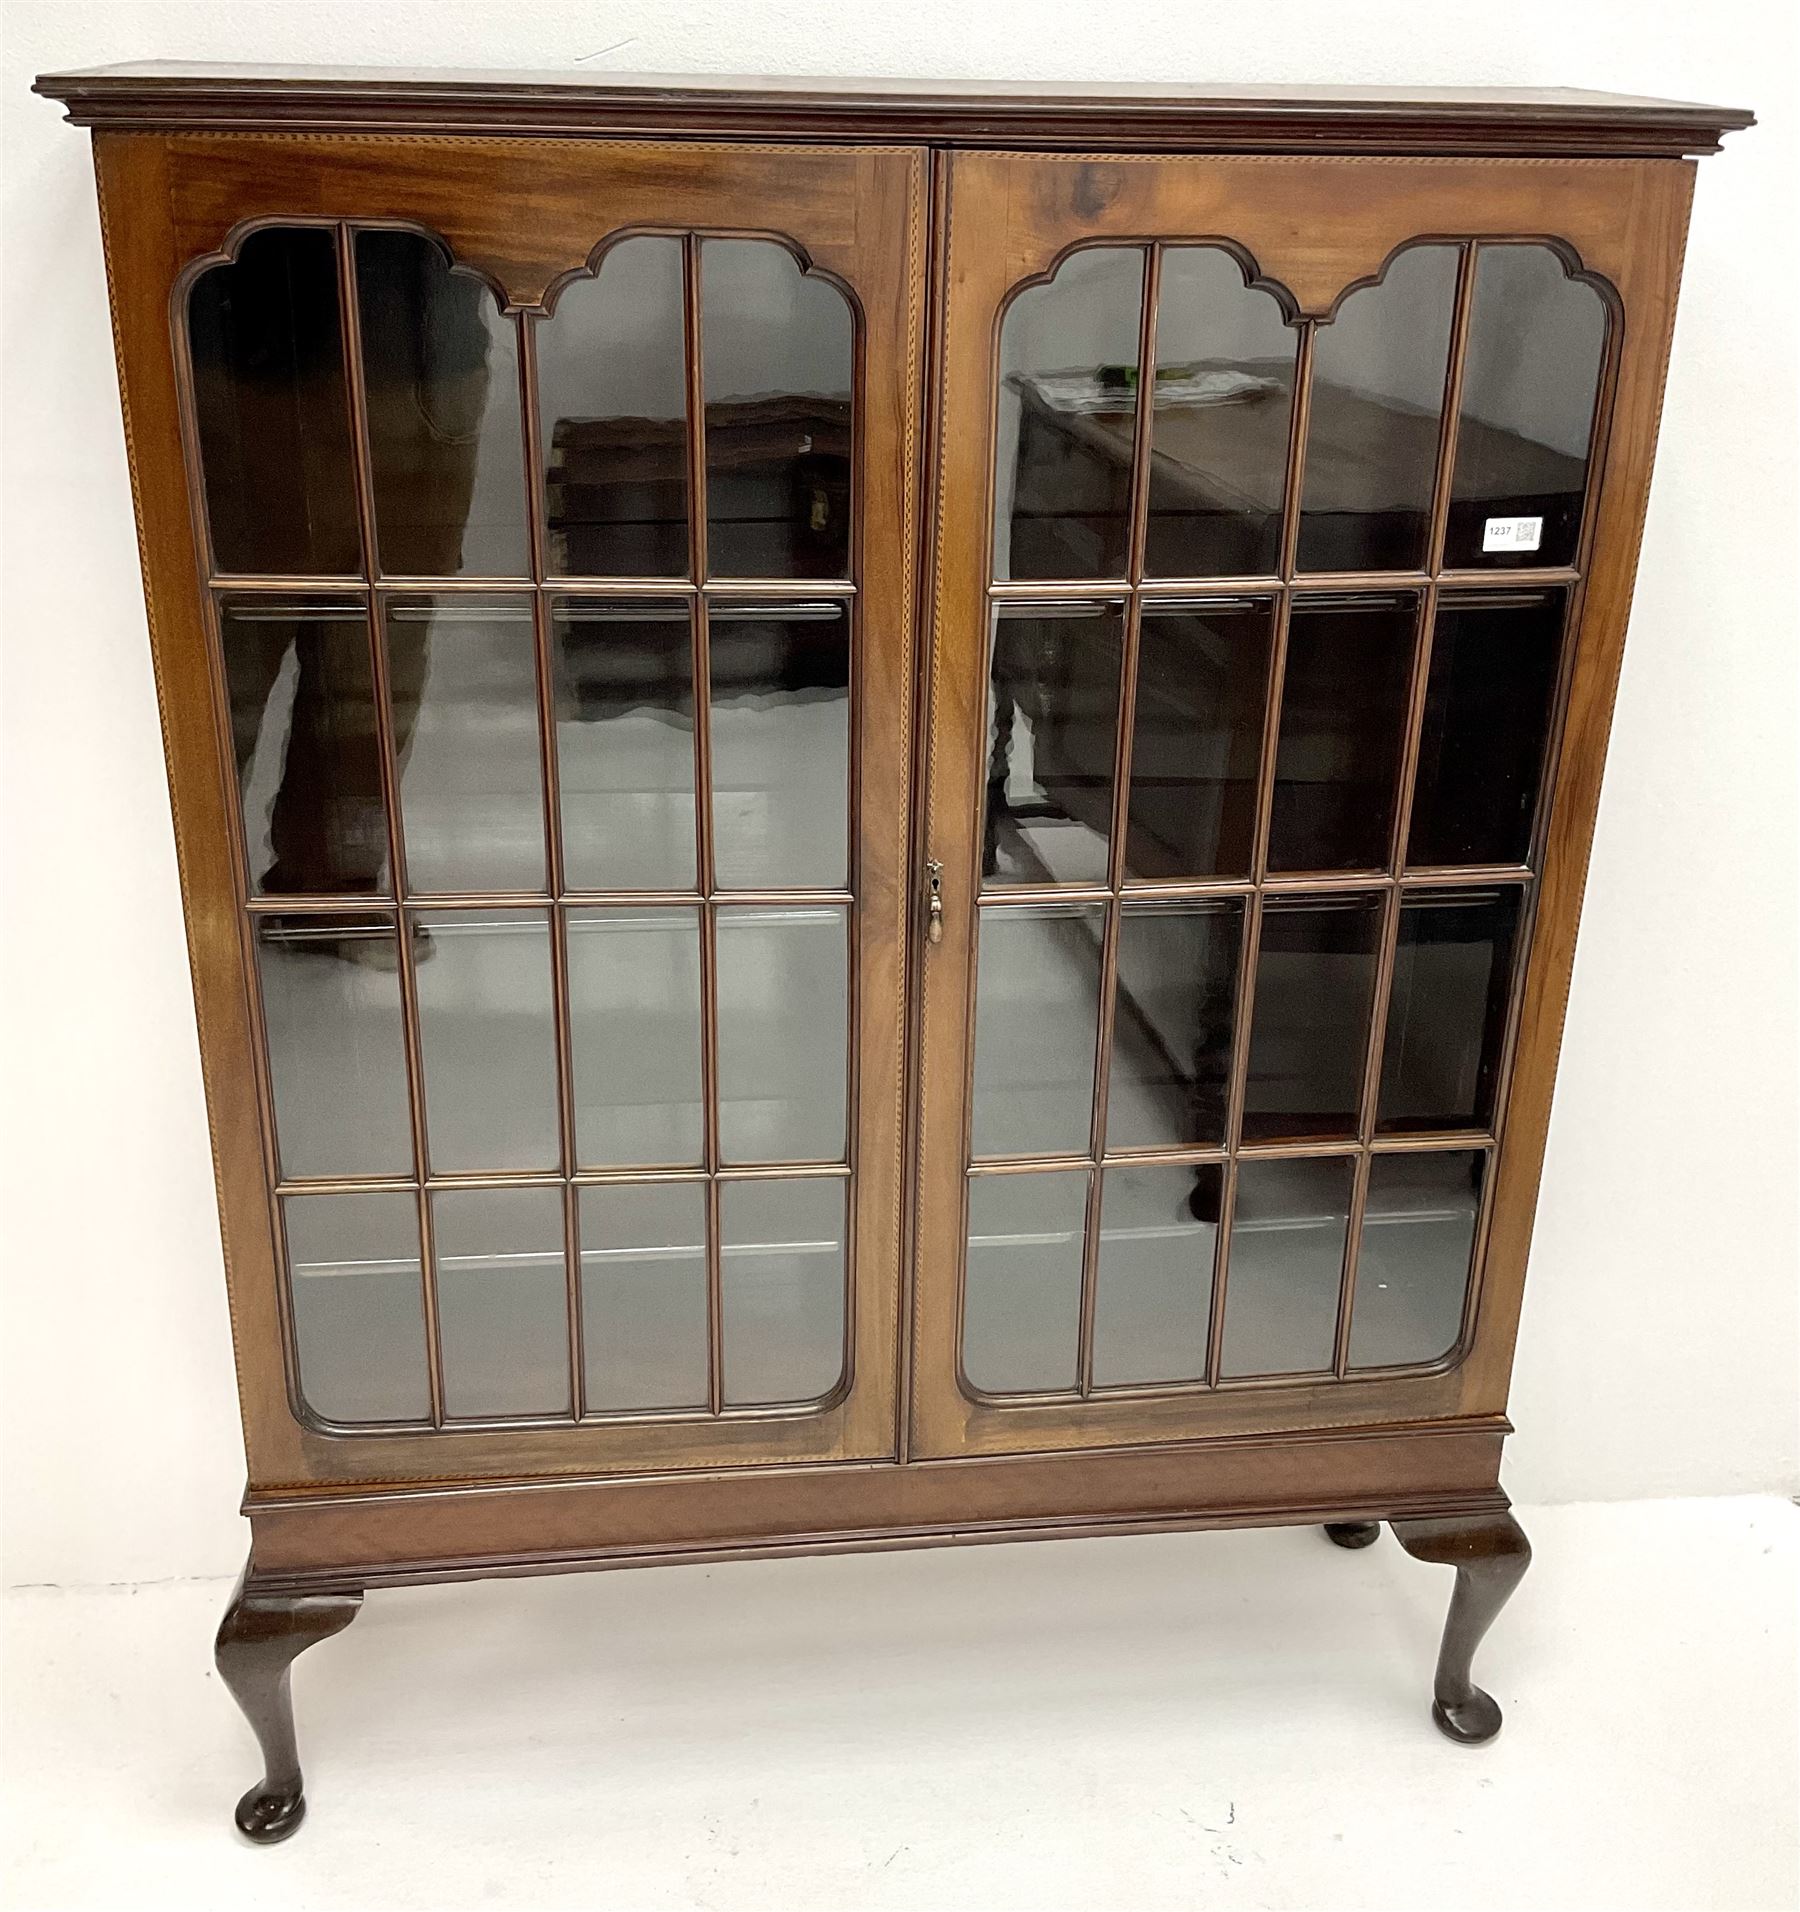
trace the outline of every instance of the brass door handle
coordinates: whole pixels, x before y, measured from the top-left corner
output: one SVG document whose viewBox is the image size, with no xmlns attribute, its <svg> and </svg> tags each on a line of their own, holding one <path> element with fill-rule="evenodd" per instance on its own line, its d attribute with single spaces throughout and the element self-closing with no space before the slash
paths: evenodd
<svg viewBox="0 0 1800 1912">
<path fill-rule="evenodd" d="M 942 865 L 940 861 L 931 860 L 926 863 L 927 883 L 927 936 L 932 945 L 940 944 L 943 936 L 944 907 L 942 893 Z"/>
</svg>

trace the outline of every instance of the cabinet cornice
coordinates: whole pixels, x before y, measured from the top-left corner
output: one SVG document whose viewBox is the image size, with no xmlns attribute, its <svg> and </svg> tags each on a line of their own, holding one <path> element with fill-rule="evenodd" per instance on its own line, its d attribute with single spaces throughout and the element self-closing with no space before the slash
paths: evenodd
<svg viewBox="0 0 1800 1912">
<path fill-rule="evenodd" d="M 1211 88 L 1120 82 L 1093 88 L 1056 84 L 628 74 L 599 79 L 551 71 L 401 71 L 347 67 L 216 65 L 144 62 L 40 76 L 33 90 L 64 103 L 72 123 L 111 130 L 629 137 L 672 139 L 937 142 L 970 147 L 1128 151 L 1671 158 L 1716 152 L 1723 135 L 1755 123 L 1744 109 L 1574 89 L 1219 86 Z"/>
</svg>

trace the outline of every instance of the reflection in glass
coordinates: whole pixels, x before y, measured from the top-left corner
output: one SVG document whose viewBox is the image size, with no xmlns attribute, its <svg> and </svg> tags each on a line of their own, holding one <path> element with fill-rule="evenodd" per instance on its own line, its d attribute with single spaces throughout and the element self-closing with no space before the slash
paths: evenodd
<svg viewBox="0 0 1800 1912">
<path fill-rule="evenodd" d="M 1245 1140 L 1322 1139 L 1353 1135 L 1357 1128 L 1383 906 L 1380 896 L 1267 897 L 1263 907 L 1242 1127 Z"/>
<path fill-rule="evenodd" d="M 581 1276 L 586 1406 L 590 1413 L 705 1408 L 708 1403 L 708 1309 L 704 1183 L 587 1186 L 580 1190 Z"/>
<path fill-rule="evenodd" d="M 366 611 L 357 600 L 244 594 L 220 599 L 220 635 L 228 691 L 251 892 L 255 894 L 361 894 L 390 892 L 389 849 Z M 396 745 L 404 750 L 414 712 L 395 708 Z"/>
<path fill-rule="evenodd" d="M 972 1388 L 991 1394 L 1073 1388 L 1077 1383 L 1083 1252 L 1088 1186 L 1087 1170 L 972 1176 L 969 1181 L 969 1236 L 965 1277 L 962 1349 L 963 1372 Z"/>
<path fill-rule="evenodd" d="M 544 889 L 545 843 L 533 610 L 528 599 L 446 596 L 392 600 L 386 610 L 387 684 L 398 731 L 400 713 L 407 713 L 408 744 L 398 758 L 408 891 L 413 893 Z"/>
<path fill-rule="evenodd" d="M 1459 1339 L 1486 1156 L 1481 1151 L 1443 1153 L 1392 1153 L 1372 1157 L 1352 1313 L 1348 1363 L 1352 1369 L 1430 1363 L 1449 1353 Z"/>
<path fill-rule="evenodd" d="M 847 879 L 849 740 L 849 606 L 839 599 L 802 602 L 711 606 L 708 613 L 711 690 L 711 767 L 716 881 L 721 888 L 842 887 Z"/>
<path fill-rule="evenodd" d="M 453 270 L 444 249 L 418 232 L 367 228 L 356 233 L 355 252 L 371 468 L 381 569 L 385 574 L 432 577 L 464 574 L 523 576 L 529 571 L 516 325 L 501 312 L 491 287 L 471 273 Z"/>
<path fill-rule="evenodd" d="M 1250 872 L 1273 606 L 1267 600 L 1199 600 L 1177 604 L 1147 600 L 1142 611 L 1138 649 L 1125 860 L 1127 880 L 1147 881 L 1245 875 Z"/>
<path fill-rule="evenodd" d="M 412 918 L 429 1163 L 432 1172 L 555 1171 L 561 1166 L 548 915 L 542 910 L 435 911 Z"/>
<path fill-rule="evenodd" d="M 1050 283 L 1027 287 L 1008 304 L 1001 328 L 996 480 L 994 574 L 997 579 L 1124 578 L 1128 568 L 1128 532 L 1144 267 L 1142 249 L 1106 247 L 1081 249 L 1064 258 Z"/>
<path fill-rule="evenodd" d="M 743 906 L 717 909 L 719 1144 L 726 1163 L 842 1162 L 846 1152 L 847 1046 L 847 909 L 841 906 Z"/>
<path fill-rule="evenodd" d="M 698 908 L 570 909 L 566 918 L 570 1033 L 577 1159 L 582 1167 L 698 1165 L 702 1159 L 700 925 Z"/>
<path fill-rule="evenodd" d="M 1323 1371 L 1332 1368 L 1353 1172 L 1352 1161 L 1342 1158 L 1253 1159 L 1240 1162 L 1230 1244 L 1220 1372 L 1227 1376 Z"/>
<path fill-rule="evenodd" d="M 1409 896 L 1401 907 L 1376 1123 L 1380 1131 L 1488 1128 L 1492 1123 L 1522 891 L 1512 885 L 1483 891 L 1426 891 Z"/>
<path fill-rule="evenodd" d="M 977 1156 L 1086 1153 L 1090 1142 L 1104 904 L 1072 904 L 983 910 L 980 922 L 976 1001 L 972 1148 Z"/>
<path fill-rule="evenodd" d="M 439 1191 L 431 1197 L 445 1412 L 447 1417 L 567 1414 L 571 1408 L 567 1286 L 561 1190 L 554 1187 Z"/>
<path fill-rule="evenodd" d="M 844 295 L 826 279 L 806 274 L 786 247 L 769 240 L 707 239 L 700 246 L 708 568 L 711 577 L 849 578 L 851 558 L 853 319 Z"/>
<path fill-rule="evenodd" d="M 1163 252 L 1157 323 L 1155 390 L 1145 567 L 1151 577 L 1271 575 L 1278 566 L 1297 340 L 1272 295 L 1249 287 L 1237 258 L 1218 247 L 1169 246 Z"/>
<path fill-rule="evenodd" d="M 282 1202 L 301 1398 L 312 1414 L 331 1423 L 426 1422 L 430 1414 L 417 1201 L 413 1194 L 382 1192 L 290 1197 Z"/>
<path fill-rule="evenodd" d="M 1109 1166 L 1104 1172 L 1094 1319 L 1093 1381 L 1096 1387 L 1196 1380 L 1205 1375 L 1222 1173 L 1218 1164 Z"/>
<path fill-rule="evenodd" d="M 1243 917 L 1243 903 L 1235 899 L 1134 905 L 1124 908 L 1120 924 L 1106 1132 L 1108 1150 L 1217 1144 L 1223 1142 Z"/>
<path fill-rule="evenodd" d="M 836 1177 L 725 1182 L 720 1187 L 721 1309 L 723 1401 L 726 1407 L 814 1401 L 830 1393 L 844 1376 L 847 1182 Z"/>
<path fill-rule="evenodd" d="M 1417 600 L 1406 597 L 1295 603 L 1290 621 L 1268 847 L 1270 870 L 1300 872 L 1386 868 L 1390 855 L 1417 617 Z"/>
<path fill-rule="evenodd" d="M 1517 596 L 1447 596 L 1441 599 L 1432 649 L 1407 854 L 1409 867 L 1523 862 L 1528 855 L 1542 773 L 1561 648 L 1563 594 L 1559 591 Z"/>
<path fill-rule="evenodd" d="M 280 1172 L 286 1178 L 413 1174 L 413 1154 L 394 921 L 391 915 L 265 915 L 255 918 L 256 955 L 274 1103 Z"/>
<path fill-rule="evenodd" d="M 349 408 L 342 352 L 334 233 L 327 229 L 269 228 L 245 237 L 234 261 L 211 268 L 196 279 L 188 300 L 188 332 L 195 412 L 214 560 L 219 572 L 355 575 L 362 565 L 352 461 Z"/>
<path fill-rule="evenodd" d="M 691 889 L 696 881 L 691 613 L 687 604 L 571 597 L 553 599 L 550 610 L 565 880 L 573 890 Z"/>
<path fill-rule="evenodd" d="M 1606 309 L 1595 287 L 1568 278 L 1561 256 L 1547 246 L 1483 244 L 1478 251 L 1445 554 L 1447 567 L 1562 566 L 1574 562 L 1606 331 Z"/>
<path fill-rule="evenodd" d="M 536 338 L 548 570 L 552 576 L 685 577 L 689 574 L 688 503 L 682 242 L 676 237 L 640 235 L 621 240 L 605 251 L 596 277 L 575 279 L 558 293 L 551 320 L 538 322 Z"/>
<path fill-rule="evenodd" d="M 1332 319 L 1315 330 L 1298 554 L 1301 571 L 1418 570 L 1425 562 L 1459 255 L 1454 245 L 1411 246 L 1393 259 L 1380 283 L 1350 292 Z"/>
<path fill-rule="evenodd" d="M 1003 603 L 994 606 L 982 874 L 988 883 L 1094 882 L 1106 880 L 1123 641 L 1123 605 L 1091 602 L 1062 605 Z"/>
</svg>

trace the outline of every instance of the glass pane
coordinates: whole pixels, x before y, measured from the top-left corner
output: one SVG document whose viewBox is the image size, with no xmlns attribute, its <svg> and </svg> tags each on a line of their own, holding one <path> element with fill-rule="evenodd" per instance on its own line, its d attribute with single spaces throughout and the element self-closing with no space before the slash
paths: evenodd
<svg viewBox="0 0 1800 1912">
<path fill-rule="evenodd" d="M 1223 1142 L 1244 908 L 1238 899 L 1207 902 L 1137 905 L 1125 908 L 1120 922 L 1106 1140 L 1108 1149 L 1209 1145 Z"/>
<path fill-rule="evenodd" d="M 435 912 L 412 919 L 430 1168 L 434 1172 L 554 1171 L 561 1166 L 548 915 L 543 910 Z"/>
<path fill-rule="evenodd" d="M 386 611 L 387 675 L 400 785 L 407 882 L 412 893 L 545 889 L 546 879 L 543 791 L 533 610 L 529 600 L 458 596 L 393 600 Z"/>
<path fill-rule="evenodd" d="M 430 1409 L 417 1203 L 413 1194 L 382 1192 L 287 1198 L 283 1203 L 300 1392 L 307 1407 L 322 1420 L 342 1423 L 428 1421 Z"/>
<path fill-rule="evenodd" d="M 1273 608 L 1267 600 L 1196 601 L 1177 605 L 1145 601 L 1141 619 L 1133 725 L 1125 865 L 1127 880 L 1147 881 L 1247 876 L 1251 867 Z"/>
<path fill-rule="evenodd" d="M 847 1046 L 847 909 L 835 906 L 733 906 L 717 910 L 719 1150 L 726 1162 L 844 1161 L 846 1150 Z"/>
<path fill-rule="evenodd" d="M 994 575 L 999 579 L 1125 577 L 1128 567 L 1128 529 L 1145 255 L 1137 248 L 1085 248 L 1064 259 L 1051 282 L 1026 288 L 1007 305 L 1001 330 L 996 479 Z"/>
<path fill-rule="evenodd" d="M 1087 1170 L 975 1176 L 969 1180 L 969 1238 L 965 1278 L 962 1361 L 967 1383 L 986 1394 L 1075 1388 L 1078 1378 L 1079 1330 L 1088 1176 Z"/>
<path fill-rule="evenodd" d="M 1390 856 L 1417 618 L 1417 600 L 1406 598 L 1332 602 L 1326 606 L 1296 602 L 1290 620 L 1267 860 L 1272 871 L 1293 872 L 1387 868 Z"/>
<path fill-rule="evenodd" d="M 220 600 L 221 636 L 252 894 L 361 894 L 390 891 L 389 852 L 366 612 L 352 599 L 227 596 Z"/>
<path fill-rule="evenodd" d="M 994 607 L 982 875 L 989 884 L 1106 881 L 1123 641 L 1123 606 L 1114 602 L 1059 605 L 1000 604 Z"/>
<path fill-rule="evenodd" d="M 693 889 L 696 879 L 691 611 L 685 603 L 564 598 L 551 601 L 551 622 L 565 880 L 575 890 Z"/>
<path fill-rule="evenodd" d="M 972 1130 L 975 1155 L 1087 1153 L 1090 1144 L 1104 904 L 1071 904 L 982 911 L 979 932 Z"/>
<path fill-rule="evenodd" d="M 1145 569 L 1152 576 L 1270 575 L 1278 568 L 1297 340 L 1272 295 L 1249 287 L 1237 258 L 1217 247 L 1179 247 L 1164 250 L 1157 323 L 1156 374 Z"/>
<path fill-rule="evenodd" d="M 847 881 L 850 642 L 849 607 L 840 600 L 762 605 L 714 605 L 708 615 L 711 691 L 711 767 L 716 881 L 721 888 L 842 887 Z"/>
<path fill-rule="evenodd" d="M 1351 292 L 1331 321 L 1315 330 L 1298 559 L 1302 571 L 1417 570 L 1425 563 L 1460 248 L 1440 245 L 1411 247 L 1394 259 L 1381 283 Z"/>
<path fill-rule="evenodd" d="M 1542 245 L 1483 245 L 1477 259 L 1445 557 L 1447 567 L 1567 566 L 1575 560 L 1594 411 L 1605 345 L 1606 311 L 1596 288 L 1568 278 L 1560 255 Z"/>
<path fill-rule="evenodd" d="M 825 279 L 804 274 L 791 252 L 771 240 L 708 240 L 700 246 L 709 574 L 714 577 L 848 578 L 851 571 L 853 319 L 843 294 Z"/>
<path fill-rule="evenodd" d="M 580 1191 L 583 1333 L 587 1409 L 592 1413 L 703 1408 L 708 1404 L 708 1305 L 703 1183 L 586 1187 Z"/>
<path fill-rule="evenodd" d="M 565 1414 L 571 1411 L 567 1282 L 561 1189 L 530 1188 L 442 1191 L 431 1198 L 446 1415 L 452 1417 Z"/>
<path fill-rule="evenodd" d="M 698 908 L 651 910 L 601 909 L 568 911 L 566 921 L 576 1152 L 582 1167 L 699 1165 L 703 1156 L 700 941 Z"/>
<path fill-rule="evenodd" d="M 1263 908 L 1242 1130 L 1246 1141 L 1351 1137 L 1357 1128 L 1383 906 L 1381 897 L 1313 897 L 1267 898 Z"/>
<path fill-rule="evenodd" d="M 573 280 L 557 295 L 552 318 L 537 325 L 536 339 L 548 568 L 552 576 L 687 577 L 689 560 L 682 242 L 672 236 L 632 236 L 612 245 L 604 255 L 597 276 Z"/>
<path fill-rule="evenodd" d="M 393 917 L 297 915 L 255 918 L 256 948 L 282 1176 L 289 1178 L 413 1174 L 413 1151 Z"/>
<path fill-rule="evenodd" d="M 1517 597 L 1447 597 L 1441 600 L 1433 643 L 1407 856 L 1410 866 L 1524 862 L 1529 853 L 1559 664 L 1564 605 L 1561 591 Z"/>
<path fill-rule="evenodd" d="M 1104 1172 L 1094 1324 L 1093 1382 L 1098 1386 L 1198 1380 L 1205 1374 L 1222 1172 L 1217 1164 L 1109 1167 Z"/>
<path fill-rule="evenodd" d="M 1491 1127 L 1522 892 L 1510 886 L 1487 891 L 1433 891 L 1412 895 L 1402 905 L 1382 1064 L 1377 1127 L 1382 1131 Z"/>
<path fill-rule="evenodd" d="M 844 1374 L 846 1181 L 836 1178 L 726 1182 L 720 1188 L 722 1374 L 725 1406 L 815 1401 L 833 1391 Z"/>
<path fill-rule="evenodd" d="M 1229 1377 L 1331 1369 L 1354 1167 L 1346 1158 L 1245 1160 L 1239 1166 L 1227 1278 L 1221 1372 Z"/>
<path fill-rule="evenodd" d="M 356 235 L 356 265 L 377 536 L 383 573 L 410 576 L 525 575 L 529 570 L 516 328 L 484 281 L 469 272 L 454 271 L 442 247 L 414 232 L 365 229 Z"/>
<path fill-rule="evenodd" d="M 1441 1154 L 1397 1153 L 1372 1157 L 1352 1315 L 1349 1362 L 1352 1369 L 1434 1362 L 1448 1353 L 1459 1339 L 1486 1156 L 1479 1150 Z"/>
<path fill-rule="evenodd" d="M 325 229 L 271 228 L 247 236 L 235 260 L 202 273 L 189 294 L 188 329 L 195 413 L 215 564 L 220 572 L 355 575 L 362 566 L 341 333 L 334 233 Z"/>
</svg>

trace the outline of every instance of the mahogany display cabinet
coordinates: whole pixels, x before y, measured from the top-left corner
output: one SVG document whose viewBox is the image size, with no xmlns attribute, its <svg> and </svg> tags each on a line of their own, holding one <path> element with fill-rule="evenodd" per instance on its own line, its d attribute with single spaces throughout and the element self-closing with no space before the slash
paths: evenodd
<svg viewBox="0 0 1800 1912">
<path fill-rule="evenodd" d="M 1594 94 L 1033 90 L 145 67 L 41 79 L 91 128 L 214 1150 L 247 1459 L 251 1553 L 217 1650 L 267 1759 L 236 1820 L 255 1839 L 291 1833 L 304 1810 L 287 1685 L 292 1658 L 352 1619 L 366 1588 L 506 1573 L 1287 1521 L 1359 1547 L 1387 1520 L 1409 1554 L 1456 1569 L 1433 1714 L 1462 1742 L 1499 1728 L 1471 1655 L 1529 1559 L 1499 1483 L 1508 1381 L 1585 869 L 1643 519 L 1695 167 L 1747 113 Z"/>
</svg>

